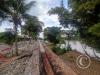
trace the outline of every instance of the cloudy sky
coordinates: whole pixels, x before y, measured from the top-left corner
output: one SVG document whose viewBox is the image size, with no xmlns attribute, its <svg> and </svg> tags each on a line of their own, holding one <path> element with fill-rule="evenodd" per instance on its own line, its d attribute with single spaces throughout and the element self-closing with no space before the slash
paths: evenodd
<svg viewBox="0 0 100 75">
<path fill-rule="evenodd" d="M 60 6 L 60 4 L 61 0 L 26 0 L 27 3 L 31 1 L 36 1 L 36 6 L 34 6 L 30 9 L 31 10 L 27 12 L 30 14 L 38 17 L 40 21 L 44 22 L 44 24 L 45 24 L 43 28 L 48 27 L 55 26 L 59 26 L 59 23 L 57 15 L 53 15 L 49 16 L 48 13 L 48 11 L 52 8 L 57 7 L 55 6 Z M 4 31 L 5 28 L 9 28 L 13 26 L 9 23 L 7 22 L 2 23 L 6 25 L 4 25 L 0 26 L 0 31 Z M 67 9 L 68 4 L 67 6 L 68 3 L 67 0 L 64 0 L 64 4 Z"/>
<path fill-rule="evenodd" d="M 44 22 L 45 26 L 44 24 L 44 27 L 59 26 L 59 23 L 57 15 L 50 15 L 49 17 L 48 11 L 52 8 L 57 7 L 55 6 L 60 6 L 60 4 L 61 0 L 33 0 L 36 1 L 37 2 L 36 7 L 31 8 L 30 12 L 29 13 L 33 15 L 38 16 L 39 20 L 43 22 Z M 68 4 L 67 0 L 64 0 L 64 3 L 67 8 L 67 2 Z M 32 0 L 31 0 L 31 1 L 32 1 Z"/>
</svg>

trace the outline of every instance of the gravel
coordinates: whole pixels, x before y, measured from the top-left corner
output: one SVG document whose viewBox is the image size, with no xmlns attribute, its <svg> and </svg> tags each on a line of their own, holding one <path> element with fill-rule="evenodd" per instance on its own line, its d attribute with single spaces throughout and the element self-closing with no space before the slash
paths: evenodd
<svg viewBox="0 0 100 75">
<path fill-rule="evenodd" d="M 31 71 L 33 72 L 32 74 L 33 75 L 33 74 L 34 73 L 34 75 L 39 75 L 39 55 L 38 50 L 34 50 L 37 48 L 38 48 L 37 43 L 32 44 L 34 43 L 31 44 L 31 45 L 26 48 L 27 44 L 25 44 L 21 47 L 24 47 L 19 50 L 20 56 L 18 56 L 18 58 L 10 63 L 6 64 L 7 65 L 0 66 L 0 75 L 25 75 L 26 70 L 29 70 L 26 68 L 30 67 L 33 69 Z M 29 71 L 28 72 L 29 74 Z"/>
<path fill-rule="evenodd" d="M 29 57 L 24 57 L 24 58 L 16 60 L 12 62 L 11 63 L 4 66 L 0 68 L 0 75 L 23 75 L 23 73 L 25 69 L 25 68 L 27 65 L 27 63 L 29 59 Z"/>
</svg>

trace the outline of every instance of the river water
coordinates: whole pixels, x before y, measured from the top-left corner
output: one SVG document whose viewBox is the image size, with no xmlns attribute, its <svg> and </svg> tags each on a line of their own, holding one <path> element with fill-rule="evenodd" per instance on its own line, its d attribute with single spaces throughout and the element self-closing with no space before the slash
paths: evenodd
<svg viewBox="0 0 100 75">
<path fill-rule="evenodd" d="M 70 41 L 70 45 L 72 49 L 77 51 L 81 53 L 85 53 L 82 46 L 85 45 L 85 49 L 85 50 L 91 57 L 95 57 L 94 53 L 93 52 L 93 48 L 92 48 L 88 46 L 87 47 L 84 43 L 83 45 L 80 41 Z M 66 48 L 68 43 L 68 41 L 66 41 L 66 45 L 62 44 L 61 46 L 62 48 Z M 100 57 L 100 53 L 95 50 L 96 55 Z"/>
</svg>

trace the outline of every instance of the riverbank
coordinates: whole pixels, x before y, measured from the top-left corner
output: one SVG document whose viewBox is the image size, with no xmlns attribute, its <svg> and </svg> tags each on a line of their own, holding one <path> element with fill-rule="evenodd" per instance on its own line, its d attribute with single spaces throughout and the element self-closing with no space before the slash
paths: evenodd
<svg viewBox="0 0 100 75">
<path fill-rule="evenodd" d="M 78 56 L 82 54 L 76 51 L 70 51 L 64 54 L 59 56 L 62 60 L 63 59 L 64 62 L 68 65 L 79 75 L 100 75 L 100 70 L 99 72 L 100 68 L 99 65 L 100 67 L 100 61 L 94 60 L 96 59 L 91 58 L 91 63 L 89 67 L 85 69 L 83 69 L 78 66 L 77 67 L 76 61 Z"/>
</svg>

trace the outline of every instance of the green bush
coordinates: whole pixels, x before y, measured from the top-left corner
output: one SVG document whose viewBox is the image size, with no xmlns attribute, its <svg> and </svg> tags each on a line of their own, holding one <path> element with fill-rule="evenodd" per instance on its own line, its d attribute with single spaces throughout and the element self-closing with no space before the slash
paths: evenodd
<svg viewBox="0 0 100 75">
<path fill-rule="evenodd" d="M 61 55 L 72 50 L 70 45 L 68 45 L 67 48 L 60 48 L 59 46 L 55 46 L 52 48 L 53 52 L 57 54 L 57 55 Z"/>
<path fill-rule="evenodd" d="M 71 46 L 69 45 L 68 45 L 66 50 L 67 52 L 72 50 Z"/>
<path fill-rule="evenodd" d="M 52 48 L 53 52 L 57 54 L 58 55 L 60 55 L 66 53 L 66 49 L 64 47 L 63 49 L 59 47 L 56 46 Z"/>
<path fill-rule="evenodd" d="M 3 32 L 1 33 L 0 34 L 0 43 L 13 44 L 13 43 L 15 40 L 15 35 L 13 33 L 9 32 Z"/>
</svg>

